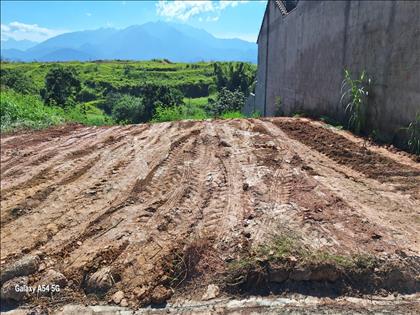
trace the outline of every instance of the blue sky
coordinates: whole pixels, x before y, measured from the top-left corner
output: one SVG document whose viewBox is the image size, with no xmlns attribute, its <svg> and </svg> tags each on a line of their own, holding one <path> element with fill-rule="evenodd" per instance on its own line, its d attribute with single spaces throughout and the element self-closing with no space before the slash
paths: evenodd
<svg viewBox="0 0 420 315">
<path fill-rule="evenodd" d="M 26 39 L 39 42 L 53 36 L 66 32 L 106 27 L 123 28 L 132 25 L 161 20 L 184 23 L 204 29 L 218 37 L 229 38 L 239 38 L 251 41 L 256 41 L 265 8 L 266 1 L 217 1 L 53 1 L 1 1 L 1 39 L 6 40 L 10 38 L 17 40 Z"/>
</svg>

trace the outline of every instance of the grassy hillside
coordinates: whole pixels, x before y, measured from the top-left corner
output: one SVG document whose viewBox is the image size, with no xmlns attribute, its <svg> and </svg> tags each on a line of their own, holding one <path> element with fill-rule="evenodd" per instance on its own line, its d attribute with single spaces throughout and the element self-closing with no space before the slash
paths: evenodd
<svg viewBox="0 0 420 315">
<path fill-rule="evenodd" d="M 163 121 L 185 119 L 205 119 L 214 116 L 214 111 L 209 110 L 209 99 L 214 103 L 223 87 L 229 84 L 228 88 L 232 90 L 232 84 L 238 88 L 245 89 L 247 94 L 256 70 L 255 65 L 236 62 L 222 63 L 205 62 L 193 63 L 173 63 L 167 60 L 137 61 L 117 61 L 75 62 L 51 63 L 33 62 L 29 63 L 1 62 L 1 106 L 2 132 L 25 128 L 40 128 L 69 121 L 78 122 L 89 125 L 99 125 L 117 123 L 135 123 L 149 121 Z M 70 69 L 77 81 L 77 91 L 66 96 L 69 100 L 59 104 L 46 97 L 47 79 L 50 74 L 57 66 L 63 69 Z M 64 76 L 72 74 L 62 74 L 62 83 L 70 80 Z M 52 90 L 57 96 L 62 93 L 53 86 Z M 241 115 L 237 112 L 234 117 Z M 49 82 L 55 82 L 54 78 Z"/>
<path fill-rule="evenodd" d="M 76 69 L 81 79 L 87 87 L 94 89 L 99 95 L 105 90 L 124 91 L 132 89 L 140 85 L 149 84 L 159 84 L 174 87 L 179 89 L 184 93 L 185 97 L 201 97 L 209 95 L 209 89 L 215 89 L 213 77 L 214 76 L 212 63 L 207 62 L 197 63 L 173 63 L 163 60 L 157 60 L 153 61 L 107 61 L 85 62 L 73 62 L 59 63 L 66 67 L 72 67 Z M 2 62 L 1 67 L 2 71 L 18 71 L 28 76 L 34 83 L 35 87 L 39 90 L 44 87 L 44 78 L 47 73 L 56 63 L 41 63 L 37 62 L 27 63 Z"/>
</svg>

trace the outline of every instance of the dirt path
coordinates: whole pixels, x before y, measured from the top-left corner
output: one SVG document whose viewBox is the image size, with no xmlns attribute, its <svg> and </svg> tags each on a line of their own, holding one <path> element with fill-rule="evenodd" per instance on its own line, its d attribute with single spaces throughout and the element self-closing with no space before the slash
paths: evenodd
<svg viewBox="0 0 420 315">
<path fill-rule="evenodd" d="M 283 119 L 262 119 L 167 123 L 104 128 L 69 126 L 27 135 L 15 135 L 1 138 L 1 264 L 3 271 L 27 256 L 37 256 L 37 270 L 26 279 L 29 286 L 43 283 L 49 269 L 59 272 L 67 278 L 57 298 L 28 294 L 23 300 L 32 305 L 77 302 L 93 303 L 110 300 L 115 292 L 121 290 L 129 307 L 166 301 L 173 296 L 200 297 L 215 276 L 227 272 L 227 264 L 255 248 L 270 243 L 277 235 L 294 235 L 307 249 L 324 250 L 337 255 L 371 255 L 382 261 L 395 261 L 407 267 L 414 282 L 410 287 L 411 292 L 418 290 L 420 257 L 420 165 L 406 156 L 375 147 L 365 148 L 360 140 L 347 133 L 307 120 Z M 186 261 L 185 253 L 192 250 L 194 259 Z"/>
</svg>

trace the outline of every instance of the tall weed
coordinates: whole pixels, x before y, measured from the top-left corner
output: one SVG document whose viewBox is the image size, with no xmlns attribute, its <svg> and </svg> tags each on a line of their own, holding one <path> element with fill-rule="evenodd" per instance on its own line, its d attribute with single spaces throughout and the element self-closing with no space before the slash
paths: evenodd
<svg viewBox="0 0 420 315">
<path fill-rule="evenodd" d="M 345 69 L 345 76 L 341 86 L 341 93 L 340 104 L 344 106 L 346 112 L 349 116 L 348 127 L 356 133 L 359 134 L 366 128 L 367 116 L 368 98 L 371 90 L 372 80 L 367 75 L 364 70 L 356 79 L 353 79 L 349 70 Z"/>
</svg>

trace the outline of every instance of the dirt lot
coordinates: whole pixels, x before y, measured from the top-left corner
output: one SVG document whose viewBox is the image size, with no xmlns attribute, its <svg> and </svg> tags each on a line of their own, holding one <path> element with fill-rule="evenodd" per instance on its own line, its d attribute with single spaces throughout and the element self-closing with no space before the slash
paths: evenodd
<svg viewBox="0 0 420 315">
<path fill-rule="evenodd" d="M 366 143 L 346 132 L 310 120 L 277 118 L 152 124 L 100 128 L 69 126 L 33 133 L 6 136 L 1 139 L 1 258 L 3 296 L 11 294 L 10 304 L 57 306 L 69 303 L 95 304 L 105 302 L 135 308 L 142 305 L 159 304 L 181 298 L 201 300 L 210 286 L 216 287 L 214 296 L 295 292 L 321 296 L 416 293 L 420 287 L 420 165 L 411 156 Z M 6 290 L 7 284 L 17 282 L 33 287 L 43 284 L 60 285 L 60 292 L 28 292 L 17 297 Z"/>
</svg>

